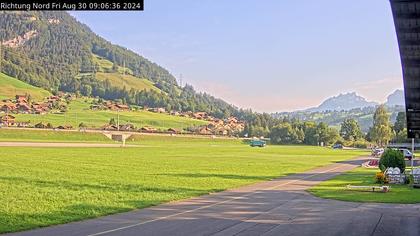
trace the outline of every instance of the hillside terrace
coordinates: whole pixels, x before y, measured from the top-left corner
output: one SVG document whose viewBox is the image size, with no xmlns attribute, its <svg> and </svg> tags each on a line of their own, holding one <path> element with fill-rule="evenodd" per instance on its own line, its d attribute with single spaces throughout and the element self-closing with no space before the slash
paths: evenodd
<svg viewBox="0 0 420 236">
<path fill-rule="evenodd" d="M 166 111 L 165 108 L 149 108 L 145 107 L 144 110 L 155 113 L 160 113 L 174 116 L 185 117 L 198 120 L 207 121 L 207 125 L 190 127 L 183 130 L 179 130 L 174 128 L 170 128 L 166 130 L 159 130 L 153 126 L 136 127 L 131 123 L 117 125 L 117 124 L 105 124 L 99 129 L 111 131 L 128 131 L 150 133 L 169 133 L 173 134 L 186 133 L 204 135 L 217 135 L 230 136 L 237 135 L 244 130 L 245 123 L 234 117 L 226 119 L 218 119 L 204 112 L 192 112 Z M 0 126 L 15 127 L 29 127 L 47 129 L 73 129 L 71 125 L 63 124 L 54 127 L 50 124 L 41 122 L 33 125 L 29 122 L 16 122 L 13 114 L 32 114 L 43 115 L 55 111 L 59 111 L 63 113 L 67 111 L 67 105 L 73 98 L 72 94 L 61 93 L 47 97 L 41 102 L 31 101 L 31 97 L 27 95 L 16 95 L 14 99 L 9 99 L 3 100 L 0 104 L 0 114 L 3 113 L 4 115 L 0 117 Z M 136 109 L 124 104 L 113 101 L 93 100 L 90 106 L 90 110 L 130 111 Z M 84 129 L 87 127 L 80 127 Z"/>
</svg>

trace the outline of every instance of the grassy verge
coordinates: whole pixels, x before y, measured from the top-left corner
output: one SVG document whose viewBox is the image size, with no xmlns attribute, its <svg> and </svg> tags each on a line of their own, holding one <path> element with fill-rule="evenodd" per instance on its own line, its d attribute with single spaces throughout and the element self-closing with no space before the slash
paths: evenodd
<svg viewBox="0 0 420 236">
<path fill-rule="evenodd" d="M 182 199 L 241 186 L 307 170 L 319 166 L 348 159 L 363 154 L 359 151 L 332 150 L 325 148 L 301 146 L 269 146 L 265 148 L 252 148 L 238 140 L 203 139 L 197 138 L 138 136 L 131 143 L 141 143 L 143 147 L 137 148 L 3 148 L 0 158 L 0 233 L 16 231 L 63 223 L 146 207 L 170 201 Z"/>
<path fill-rule="evenodd" d="M 42 130 L 34 130 L 4 129 L 0 129 L 0 141 L 17 142 L 88 142 L 93 143 L 114 142 L 103 135 L 99 133 L 94 133 L 78 132 L 74 131 L 70 132 L 64 131 Z"/>
<path fill-rule="evenodd" d="M 324 198 L 341 200 L 344 201 L 365 202 L 386 203 L 420 203 L 420 189 L 414 189 L 406 185 L 391 185 L 391 191 L 387 193 L 365 192 L 354 190 L 347 190 L 346 187 L 349 183 L 350 185 L 371 186 L 382 186 L 375 183 L 374 177 L 377 170 L 359 168 L 354 170 L 343 174 L 310 189 L 309 191 L 316 196 Z"/>
</svg>

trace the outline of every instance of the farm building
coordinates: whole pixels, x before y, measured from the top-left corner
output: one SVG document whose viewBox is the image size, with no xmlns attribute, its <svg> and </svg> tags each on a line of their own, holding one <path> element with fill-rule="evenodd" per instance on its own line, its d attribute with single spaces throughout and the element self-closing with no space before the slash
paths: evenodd
<svg viewBox="0 0 420 236">
<path fill-rule="evenodd" d="M 31 112 L 31 107 L 26 103 L 21 102 L 21 104 L 20 102 L 17 106 L 17 109 L 19 113 L 27 114 Z"/>
<path fill-rule="evenodd" d="M 169 133 L 176 134 L 181 133 L 180 130 L 174 129 L 175 128 L 170 128 L 167 130 Z"/>
<path fill-rule="evenodd" d="M 132 124 L 123 124 L 125 125 L 120 125 L 119 130 L 122 131 L 131 131 L 135 130 L 135 126 Z"/>
<path fill-rule="evenodd" d="M 144 126 L 146 127 L 142 127 L 140 130 L 141 132 L 145 132 L 150 133 L 157 132 L 158 130 L 156 128 L 148 126 Z"/>
<path fill-rule="evenodd" d="M 16 105 L 13 103 L 6 103 L 8 104 L 3 104 L 0 109 L 1 111 L 6 112 L 12 112 L 16 110 Z"/>
<path fill-rule="evenodd" d="M 1 117 L 0 116 L 0 121 L 2 125 L 9 126 L 14 126 L 16 122 L 15 121 L 15 117 L 11 115 L 5 115 Z"/>
<path fill-rule="evenodd" d="M 27 97 L 24 95 L 16 95 L 16 103 L 23 103 L 27 104 L 28 102 Z"/>
</svg>

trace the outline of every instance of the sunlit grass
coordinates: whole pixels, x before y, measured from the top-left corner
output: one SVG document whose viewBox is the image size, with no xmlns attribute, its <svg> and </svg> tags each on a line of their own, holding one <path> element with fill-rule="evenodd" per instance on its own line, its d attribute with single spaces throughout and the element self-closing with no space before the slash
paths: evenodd
<svg viewBox="0 0 420 236">
<path fill-rule="evenodd" d="M 78 220 L 155 205 L 161 203 L 224 190 L 307 170 L 319 166 L 361 155 L 364 152 L 356 151 L 334 150 L 318 147 L 296 146 L 269 146 L 265 148 L 252 148 L 238 140 L 173 137 L 137 136 L 130 142 L 141 146 L 137 148 L 1 148 L 0 165 L 0 232 L 10 232 Z"/>
<path fill-rule="evenodd" d="M 380 184 L 375 184 L 375 175 L 379 170 L 366 169 L 362 168 L 356 168 L 358 169 L 343 174 L 310 189 L 309 191 L 316 196 L 324 198 L 334 199 L 346 201 L 365 202 L 392 203 L 420 203 L 420 189 L 414 189 L 408 185 L 391 185 L 391 190 L 387 193 L 362 191 L 356 190 L 349 190 L 345 187 L 348 185 L 365 186 L 383 186 Z"/>
</svg>

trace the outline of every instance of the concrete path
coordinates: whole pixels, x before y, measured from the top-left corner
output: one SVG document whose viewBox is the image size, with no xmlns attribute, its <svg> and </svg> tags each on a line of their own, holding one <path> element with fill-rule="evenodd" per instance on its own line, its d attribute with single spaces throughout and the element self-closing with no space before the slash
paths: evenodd
<svg viewBox="0 0 420 236">
<path fill-rule="evenodd" d="M 94 148 L 102 147 L 122 147 L 122 144 L 117 144 L 97 143 L 81 143 L 61 142 L 63 143 L 55 142 L 0 142 L 0 147 L 96 147 Z M 138 147 L 138 145 L 124 145 L 124 147 Z"/>
<path fill-rule="evenodd" d="M 158 206 L 145 209 L 78 222 L 14 234 L 19 235 L 43 236 L 54 235 L 90 235 L 169 235 L 173 236 L 206 235 L 309 235 L 420 235 L 420 205 L 366 204 L 354 203 L 320 199 L 308 194 L 305 190 L 314 185 L 354 168 L 365 160 L 360 158 L 356 160 L 338 163 L 303 173 L 290 176 L 237 189 Z"/>
</svg>

